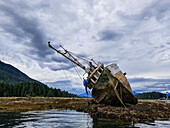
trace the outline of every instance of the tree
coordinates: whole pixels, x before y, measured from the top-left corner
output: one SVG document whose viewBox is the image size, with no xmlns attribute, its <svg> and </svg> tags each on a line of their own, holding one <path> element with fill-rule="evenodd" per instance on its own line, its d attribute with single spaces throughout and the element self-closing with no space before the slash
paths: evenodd
<svg viewBox="0 0 170 128">
<path fill-rule="evenodd" d="M 0 82 L 0 95 L 1 97 L 6 96 L 15 96 L 19 97 L 23 96 L 25 97 L 28 93 L 31 96 L 42 96 L 46 97 L 44 96 L 53 97 L 57 96 L 60 97 L 75 97 L 78 95 L 71 94 L 65 91 L 61 91 L 60 89 L 56 89 L 50 88 L 46 85 L 36 82 L 28 82 L 18 83 L 12 84 L 7 82 L 1 81 Z"/>
<path fill-rule="evenodd" d="M 54 91 L 50 88 L 49 90 L 48 88 L 47 97 L 51 97 L 55 96 Z"/>
<path fill-rule="evenodd" d="M 139 99 L 157 99 L 166 97 L 166 94 L 161 93 L 157 92 L 146 92 L 144 93 L 138 94 L 135 96 Z"/>
</svg>

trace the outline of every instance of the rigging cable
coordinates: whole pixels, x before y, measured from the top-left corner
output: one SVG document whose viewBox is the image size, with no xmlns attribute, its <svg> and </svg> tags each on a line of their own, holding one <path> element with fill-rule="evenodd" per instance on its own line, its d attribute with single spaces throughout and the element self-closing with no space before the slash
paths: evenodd
<svg viewBox="0 0 170 128">
<path fill-rule="evenodd" d="M 72 54 L 78 58 L 83 60 L 87 62 L 91 62 L 92 60 L 96 65 L 96 62 L 92 59 L 82 56 L 78 54 L 74 53 L 70 51 L 67 51 Z M 98 63 L 99 63 L 99 62 L 98 61 Z"/>
<path fill-rule="evenodd" d="M 83 80 L 78 69 L 77 70 L 75 66 L 71 61 L 71 63 L 73 67 L 76 71 L 81 81 Z"/>
<path fill-rule="evenodd" d="M 94 59 L 88 58 L 83 56 L 72 52 L 73 52 L 69 51 L 67 49 L 63 48 L 63 46 L 61 45 L 60 46 L 65 51 L 65 55 L 67 52 L 71 58 L 78 63 L 82 64 L 75 57 L 77 57 L 77 58 L 81 59 L 89 63 L 89 62 L 92 62 L 98 66 L 98 64 L 100 64 L 100 62 L 97 61 L 94 61 Z M 76 56 L 74 57 L 74 56 Z M 97 63 L 98 63 L 98 64 Z"/>
<path fill-rule="evenodd" d="M 56 54 L 58 55 L 58 58 L 61 64 L 62 69 L 67 80 L 70 86 L 71 86 L 70 80 L 68 78 L 65 71 L 61 61 L 59 55 L 60 54 Z"/>
</svg>

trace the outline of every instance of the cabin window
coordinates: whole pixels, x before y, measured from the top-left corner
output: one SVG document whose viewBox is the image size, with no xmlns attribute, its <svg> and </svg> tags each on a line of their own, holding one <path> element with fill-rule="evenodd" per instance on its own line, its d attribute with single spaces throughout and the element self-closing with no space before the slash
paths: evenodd
<svg viewBox="0 0 170 128">
<path fill-rule="evenodd" d="M 115 74 L 120 71 L 121 71 L 117 65 L 118 64 L 111 64 L 107 66 L 108 69 L 114 74 Z"/>
</svg>

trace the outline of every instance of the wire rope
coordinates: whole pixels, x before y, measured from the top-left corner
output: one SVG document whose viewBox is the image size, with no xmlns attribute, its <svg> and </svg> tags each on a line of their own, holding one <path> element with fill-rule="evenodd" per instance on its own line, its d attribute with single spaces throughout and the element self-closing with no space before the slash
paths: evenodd
<svg viewBox="0 0 170 128">
<path fill-rule="evenodd" d="M 93 59 L 85 57 L 75 53 L 68 51 L 68 52 L 72 54 L 80 59 L 81 59 L 88 62 L 95 61 Z"/>
<path fill-rule="evenodd" d="M 68 76 L 67 76 L 63 66 L 59 56 L 57 53 L 58 57 L 58 58 L 61 64 L 62 69 L 67 80 L 70 86 L 71 86 L 70 80 L 68 78 Z"/>
<path fill-rule="evenodd" d="M 83 80 L 83 79 L 80 74 L 79 70 L 77 69 L 73 63 L 71 63 L 73 67 L 77 73 L 81 81 Z"/>
</svg>

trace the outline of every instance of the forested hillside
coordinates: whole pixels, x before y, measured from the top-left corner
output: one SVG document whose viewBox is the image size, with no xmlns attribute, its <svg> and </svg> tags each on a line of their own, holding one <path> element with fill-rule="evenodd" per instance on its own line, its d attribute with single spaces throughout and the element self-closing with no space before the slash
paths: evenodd
<svg viewBox="0 0 170 128">
<path fill-rule="evenodd" d="M 42 83 L 37 81 L 30 78 L 25 74 L 21 72 L 21 71 L 14 67 L 8 64 L 6 64 L 0 61 L 0 97 L 4 97 L 3 96 L 7 97 L 12 96 L 21 97 L 28 96 L 32 96 L 57 97 L 75 97 L 78 95 L 71 94 L 65 91 L 61 91 L 60 89 L 56 89 L 50 88 Z"/>
<path fill-rule="evenodd" d="M 10 83 L 14 83 L 29 82 L 34 82 L 36 81 L 30 78 L 25 74 L 16 68 L 9 64 L 6 64 L 0 61 L 0 81 L 4 81 Z"/>
<path fill-rule="evenodd" d="M 166 94 L 161 93 L 157 92 L 148 92 L 146 93 L 136 94 L 136 97 L 139 99 L 155 99 L 166 98 Z"/>
</svg>

